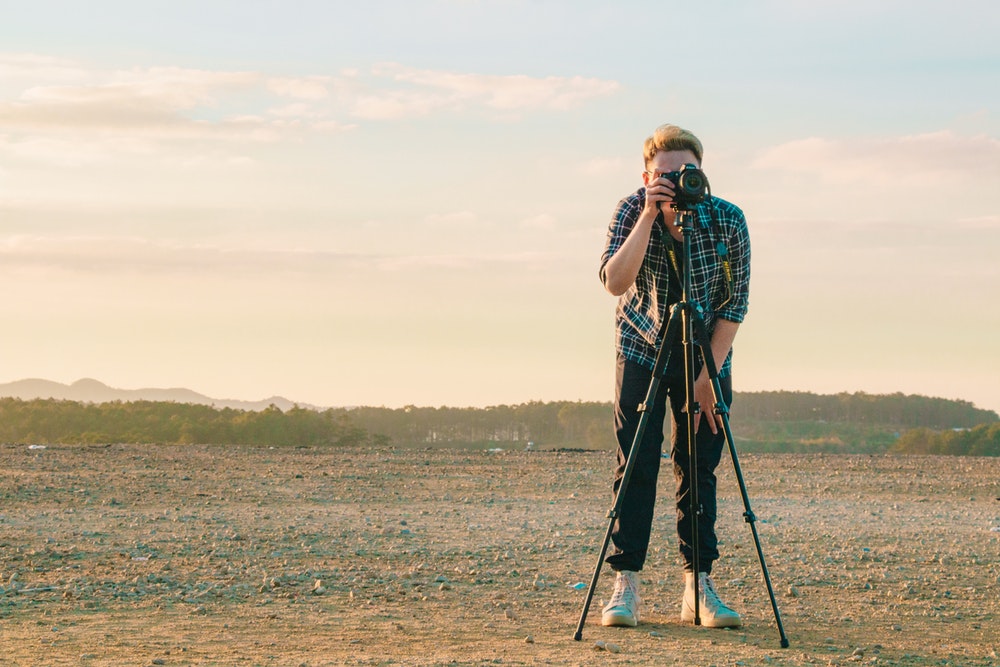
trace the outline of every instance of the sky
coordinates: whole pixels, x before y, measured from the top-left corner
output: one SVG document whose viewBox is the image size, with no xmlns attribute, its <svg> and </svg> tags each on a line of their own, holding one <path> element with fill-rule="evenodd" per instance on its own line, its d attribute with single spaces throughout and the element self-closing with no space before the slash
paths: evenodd
<svg viewBox="0 0 1000 667">
<path fill-rule="evenodd" d="M 70 1 L 3 2 L 0 38 L 0 380 L 95 378 L 118 388 L 185 387 L 218 398 L 256 400 L 276 395 L 316 406 L 484 406 L 558 400 L 611 401 L 614 388 L 614 298 L 603 289 L 596 270 L 615 204 L 641 185 L 642 143 L 657 125 L 670 122 L 692 130 L 706 146 L 703 166 L 715 193 L 746 212 L 753 248 L 750 308 L 733 347 L 736 391 L 895 392 L 957 399 L 1000 412 L 1000 39 L 1000 4 L 990 0 L 808 0 L 607 2 L 590 0 Z"/>
</svg>

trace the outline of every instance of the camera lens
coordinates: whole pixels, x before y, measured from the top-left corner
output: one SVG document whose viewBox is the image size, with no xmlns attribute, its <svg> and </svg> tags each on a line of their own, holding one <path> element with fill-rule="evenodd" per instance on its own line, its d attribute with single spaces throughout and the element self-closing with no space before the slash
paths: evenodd
<svg viewBox="0 0 1000 667">
<path fill-rule="evenodd" d="M 705 181 L 699 172 L 682 173 L 679 186 L 686 191 L 694 193 L 699 193 L 705 188 Z"/>
</svg>

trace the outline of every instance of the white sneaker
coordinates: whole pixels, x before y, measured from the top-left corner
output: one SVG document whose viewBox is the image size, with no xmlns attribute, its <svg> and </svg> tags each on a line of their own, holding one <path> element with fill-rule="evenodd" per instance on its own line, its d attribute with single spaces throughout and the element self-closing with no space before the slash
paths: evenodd
<svg viewBox="0 0 1000 667">
<path fill-rule="evenodd" d="M 721 601 L 710 576 L 705 573 L 700 573 L 699 584 L 699 613 L 701 625 L 711 628 L 719 628 L 738 627 L 742 624 L 740 615 Z M 695 617 L 694 606 L 694 572 L 685 572 L 685 588 L 682 605 L 681 620 L 685 622 L 693 622 Z"/>
<path fill-rule="evenodd" d="M 622 570 L 617 572 L 614 590 L 611 600 L 603 609 L 602 620 L 602 626 L 618 626 L 635 627 L 639 621 L 639 611 L 640 601 L 638 579 L 637 573 L 633 571 Z"/>
</svg>

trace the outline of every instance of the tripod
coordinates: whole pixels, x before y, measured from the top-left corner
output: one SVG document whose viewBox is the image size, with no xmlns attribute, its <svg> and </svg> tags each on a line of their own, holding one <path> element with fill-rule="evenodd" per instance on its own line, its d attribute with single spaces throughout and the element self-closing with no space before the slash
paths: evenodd
<svg viewBox="0 0 1000 667">
<path fill-rule="evenodd" d="M 756 518 L 752 510 L 729 423 L 728 407 L 724 400 L 706 326 L 699 307 L 689 301 L 691 286 L 691 235 L 693 231 L 692 210 L 677 210 L 675 223 L 682 233 L 681 299 L 673 307 L 665 324 L 645 400 L 639 406 L 640 417 L 617 492 L 614 506 L 608 513 L 609 523 L 573 640 L 582 641 L 583 629 L 613 532 L 615 520 L 620 516 L 625 494 L 637 459 L 637 453 L 649 420 L 649 413 L 669 360 L 671 344 L 680 335 L 684 357 L 689 493 L 692 533 L 691 537 L 694 592 L 694 625 L 700 625 L 700 559 L 698 518 L 703 511 L 698 499 L 696 424 L 701 415 L 699 405 L 695 400 L 695 344 L 699 346 L 711 382 L 715 405 L 712 414 L 720 416 L 731 459 L 733 463 L 744 507 L 744 520 L 749 524 L 780 637 L 781 648 L 788 648 L 789 642 L 784 630 L 756 526 Z"/>
</svg>

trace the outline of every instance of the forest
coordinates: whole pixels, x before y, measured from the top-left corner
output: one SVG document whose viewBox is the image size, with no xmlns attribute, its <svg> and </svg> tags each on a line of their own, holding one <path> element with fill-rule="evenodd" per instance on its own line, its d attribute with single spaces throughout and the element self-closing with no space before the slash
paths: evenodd
<svg viewBox="0 0 1000 667">
<path fill-rule="evenodd" d="M 425 407 L 361 407 L 318 410 L 295 407 L 284 411 L 274 406 L 258 411 L 153 401 L 86 403 L 47 399 L 25 400 L 4 397 L 0 401 L 0 442 L 35 444 L 163 443 L 168 444 L 238 444 L 262 446 L 311 446 L 436 447 L 552 449 L 608 449 L 614 447 L 611 404 L 602 402 L 533 402 L 477 408 Z M 995 412 L 976 408 L 969 402 L 905 394 L 877 395 L 862 393 L 821 395 L 804 392 L 737 392 L 730 419 L 735 443 L 740 451 L 899 454 L 938 454 L 1000 456 L 1000 419 Z"/>
</svg>

